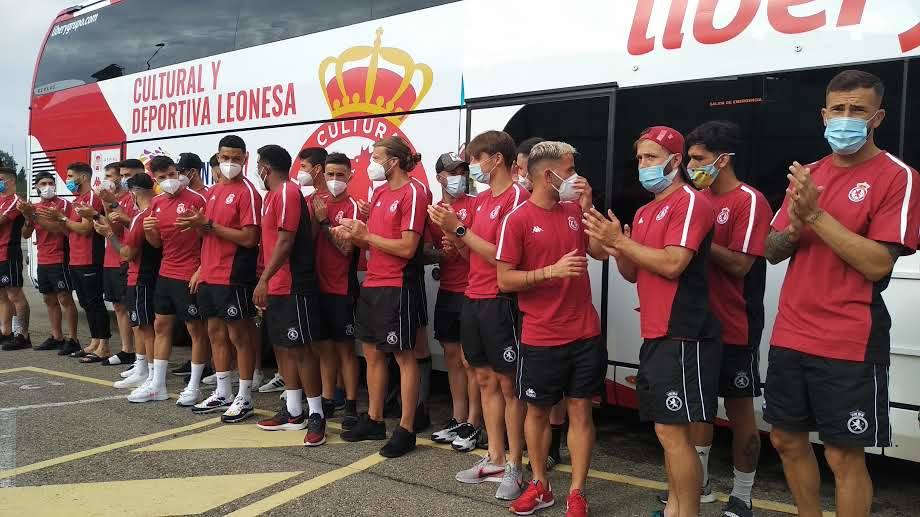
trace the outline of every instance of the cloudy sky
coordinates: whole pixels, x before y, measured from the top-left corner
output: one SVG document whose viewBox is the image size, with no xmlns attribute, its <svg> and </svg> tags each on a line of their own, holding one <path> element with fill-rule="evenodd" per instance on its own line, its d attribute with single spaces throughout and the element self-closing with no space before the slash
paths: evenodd
<svg viewBox="0 0 920 517">
<path fill-rule="evenodd" d="M 80 0 L 30 0 L 18 3 L 15 23 L 7 23 L 0 33 L 0 47 L 3 51 L 0 85 L 0 118 L 3 122 L 0 126 L 0 149 L 12 154 L 21 167 L 26 163 L 27 147 L 28 110 L 33 70 L 39 49 L 45 34 L 56 14 L 62 10 L 80 2 Z M 83 0 L 85 4 L 90 0 Z"/>
</svg>

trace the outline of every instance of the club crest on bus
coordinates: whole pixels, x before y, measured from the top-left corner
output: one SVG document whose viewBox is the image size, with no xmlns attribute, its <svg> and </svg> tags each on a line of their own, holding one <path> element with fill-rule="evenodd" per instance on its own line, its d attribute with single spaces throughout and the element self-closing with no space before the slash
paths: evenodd
<svg viewBox="0 0 920 517">
<path fill-rule="evenodd" d="M 342 152 L 352 159 L 353 177 L 348 186 L 349 193 L 357 199 L 369 200 L 376 185 L 367 176 L 366 168 L 370 163 L 373 143 L 388 136 L 398 136 L 414 147 L 407 135 L 399 128 L 409 115 L 405 114 L 417 108 L 432 86 L 433 71 L 427 64 L 417 63 L 405 50 L 381 45 L 383 29 L 378 27 L 373 45 L 361 45 L 347 48 L 336 57 L 328 57 L 319 64 L 318 78 L 333 121 L 323 124 L 308 137 L 302 147 L 322 147 L 331 152 Z M 429 186 L 423 165 L 419 163 L 410 174 Z M 299 164 L 294 164 L 290 175 L 293 179 L 299 170 Z"/>
</svg>

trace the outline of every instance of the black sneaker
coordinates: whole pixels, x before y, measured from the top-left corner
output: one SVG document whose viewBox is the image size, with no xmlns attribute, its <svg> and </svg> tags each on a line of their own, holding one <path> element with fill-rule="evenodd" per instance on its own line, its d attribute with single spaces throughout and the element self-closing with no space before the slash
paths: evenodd
<svg viewBox="0 0 920 517">
<path fill-rule="evenodd" d="M 421 432 L 431 427 L 431 422 L 429 414 L 424 404 L 425 403 L 420 403 L 416 409 L 413 426 L 415 434 Z"/>
<path fill-rule="evenodd" d="M 311 413 L 307 419 L 307 433 L 304 438 L 304 445 L 310 447 L 320 446 L 326 443 L 326 419 L 317 413 Z"/>
<path fill-rule="evenodd" d="M 64 340 L 56 340 L 52 337 L 48 337 L 42 344 L 34 348 L 34 350 L 39 351 L 44 351 L 57 350 L 64 346 Z"/>
<path fill-rule="evenodd" d="M 190 376 L 191 372 L 191 361 L 186 361 L 183 365 L 171 371 L 172 375 L 183 376 Z"/>
<path fill-rule="evenodd" d="M 331 418 L 334 416 L 335 408 L 335 402 L 331 399 L 322 398 L 322 407 L 323 413 L 325 418 Z"/>
<path fill-rule="evenodd" d="M 100 363 L 103 365 L 108 366 L 122 365 L 129 364 L 133 364 L 136 359 L 136 353 L 130 353 L 123 351 L 121 351 L 116 354 L 109 357 Z"/>
<path fill-rule="evenodd" d="M 411 433 L 398 425 L 393 432 L 390 439 L 387 443 L 378 453 L 387 458 L 395 458 L 400 457 L 412 451 L 416 448 L 416 437 L 415 433 Z"/>
<path fill-rule="evenodd" d="M 7 350 L 6 345 L 10 344 L 13 342 L 13 338 L 14 338 L 13 334 L 0 334 L 0 349 Z"/>
<path fill-rule="evenodd" d="M 349 442 L 353 442 L 373 440 L 382 440 L 386 439 L 386 427 L 383 421 L 372 421 L 367 413 L 362 413 L 358 419 L 357 423 L 353 428 L 346 431 L 341 434 L 341 438 L 345 441 Z"/>
<path fill-rule="evenodd" d="M 25 337 L 20 334 L 16 334 L 13 338 L 12 341 L 8 342 L 2 346 L 2 350 L 7 351 L 30 349 L 32 348 L 32 344 L 30 338 Z"/>
<path fill-rule="evenodd" d="M 344 417 L 341 425 L 343 429 L 348 430 L 353 429 L 357 425 L 358 421 L 358 415 L 356 410 L 350 410 L 346 408 Z"/>
<path fill-rule="evenodd" d="M 753 517 L 752 508 L 738 497 L 731 496 L 722 510 L 722 517 Z"/>
<path fill-rule="evenodd" d="M 70 338 L 65 340 L 64 344 L 58 352 L 58 356 L 68 356 L 73 353 L 81 350 L 82 348 L 78 341 Z"/>
</svg>

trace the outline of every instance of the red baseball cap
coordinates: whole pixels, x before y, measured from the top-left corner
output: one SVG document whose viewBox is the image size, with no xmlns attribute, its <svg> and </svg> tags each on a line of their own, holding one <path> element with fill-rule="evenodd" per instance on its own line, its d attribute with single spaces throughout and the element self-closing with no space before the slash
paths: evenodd
<svg viewBox="0 0 920 517">
<path fill-rule="evenodd" d="M 665 126 L 654 126 L 647 129 L 640 135 L 639 140 L 648 140 L 657 143 L 673 154 L 683 154 L 684 150 L 685 140 L 683 135 L 675 129 Z"/>
</svg>

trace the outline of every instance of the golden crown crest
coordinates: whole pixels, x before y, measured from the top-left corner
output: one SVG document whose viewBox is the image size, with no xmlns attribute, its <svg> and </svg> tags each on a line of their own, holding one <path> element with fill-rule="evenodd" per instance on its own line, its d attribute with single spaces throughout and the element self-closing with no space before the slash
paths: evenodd
<svg viewBox="0 0 920 517">
<path fill-rule="evenodd" d="M 433 81 L 433 73 L 431 67 L 422 63 L 418 63 L 404 50 L 380 45 L 383 28 L 377 28 L 373 46 L 354 46 L 345 50 L 336 57 L 328 57 L 322 61 L 319 67 L 319 81 L 333 118 L 345 117 L 349 115 L 399 113 L 414 110 L 429 91 Z M 381 59 L 402 69 L 401 80 L 398 86 L 384 95 L 376 90 Z M 361 87 L 349 86 L 345 84 L 345 72 L 349 69 L 366 67 L 367 72 Z M 403 98 L 409 88 L 413 86 L 412 81 L 417 73 L 421 79 L 421 85 L 415 92 L 415 99 Z M 406 115 L 395 115 L 386 118 L 398 126 Z M 327 73 L 331 66 L 335 64 L 335 78 L 327 83 Z"/>
</svg>

